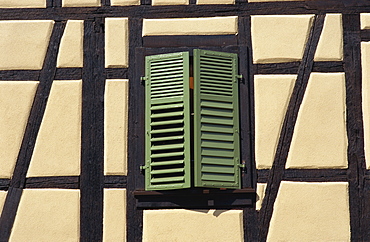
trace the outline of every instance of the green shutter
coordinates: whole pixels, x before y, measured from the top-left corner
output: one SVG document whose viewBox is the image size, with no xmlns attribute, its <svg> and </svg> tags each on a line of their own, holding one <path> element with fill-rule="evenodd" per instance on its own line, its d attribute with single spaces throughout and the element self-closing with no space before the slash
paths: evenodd
<svg viewBox="0 0 370 242">
<path fill-rule="evenodd" d="M 204 50 L 194 50 L 194 169 L 194 180 L 195 186 L 200 187 L 230 188 L 235 189 L 240 188 L 239 131 L 238 83 L 237 54 L 219 52 Z"/>
<path fill-rule="evenodd" d="M 188 188 L 191 184 L 190 173 L 190 123 L 189 82 L 189 52 L 181 52 L 177 53 L 165 54 L 146 57 L 145 78 L 146 99 L 145 122 L 146 133 L 145 156 L 146 161 L 145 172 L 145 176 L 146 190 L 162 190 Z"/>
</svg>

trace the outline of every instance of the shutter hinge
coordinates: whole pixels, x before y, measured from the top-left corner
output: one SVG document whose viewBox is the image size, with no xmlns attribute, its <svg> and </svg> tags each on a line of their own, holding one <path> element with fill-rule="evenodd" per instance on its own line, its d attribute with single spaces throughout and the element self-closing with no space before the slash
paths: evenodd
<svg viewBox="0 0 370 242">
<path fill-rule="evenodd" d="M 140 166 L 140 171 L 143 172 L 144 170 L 149 168 L 149 166 L 147 165 L 142 165 L 144 166 Z"/>
<path fill-rule="evenodd" d="M 236 75 L 236 78 L 240 80 L 238 81 L 241 82 L 243 81 L 243 76 L 241 73 L 240 75 Z M 237 82 L 236 80 L 235 82 Z"/>
<path fill-rule="evenodd" d="M 238 167 L 241 168 L 245 168 L 246 167 L 244 163 L 242 164 L 238 164 Z"/>
<path fill-rule="evenodd" d="M 145 85 L 146 77 L 144 76 L 143 75 L 140 79 L 141 83 L 140 81 L 141 85 Z"/>
</svg>

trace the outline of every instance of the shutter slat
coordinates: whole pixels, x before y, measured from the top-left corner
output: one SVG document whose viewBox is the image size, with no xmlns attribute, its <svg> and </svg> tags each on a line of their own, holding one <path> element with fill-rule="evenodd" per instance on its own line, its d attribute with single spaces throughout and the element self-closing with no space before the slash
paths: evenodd
<svg viewBox="0 0 370 242">
<path fill-rule="evenodd" d="M 191 184 L 190 175 L 190 108 L 189 99 L 190 95 L 189 88 L 189 52 L 181 52 L 179 53 L 164 54 L 146 57 L 146 74 L 145 72 L 146 110 L 145 121 L 146 125 L 145 158 L 146 165 L 145 174 L 145 186 L 146 190 L 162 190 L 188 188 Z"/>
<path fill-rule="evenodd" d="M 226 53 L 204 50 L 194 50 L 194 148 L 195 186 L 200 187 L 229 188 L 235 189 L 240 188 L 240 177 L 239 160 L 240 154 L 238 129 L 239 131 L 238 83 L 236 78 L 238 73 L 237 66 L 237 54 Z"/>
<path fill-rule="evenodd" d="M 181 111 L 178 112 L 167 112 L 155 114 L 153 114 L 149 117 L 154 118 L 159 118 L 168 117 L 177 116 L 181 116 L 185 113 Z"/>
<path fill-rule="evenodd" d="M 184 168 L 178 168 L 174 169 L 168 169 L 152 170 L 150 173 L 153 175 L 164 174 L 175 173 L 179 173 L 184 171 Z"/>
<path fill-rule="evenodd" d="M 170 160 L 172 161 L 156 162 L 152 162 L 151 165 L 152 167 L 157 166 L 161 166 L 176 165 L 182 164 L 185 162 L 182 160 Z"/>
<path fill-rule="evenodd" d="M 175 157 L 184 155 L 184 152 L 167 152 L 169 153 L 154 154 L 149 157 L 152 158 L 160 158 L 171 157 Z"/>
<path fill-rule="evenodd" d="M 180 132 L 184 131 L 184 128 L 172 128 L 168 129 L 161 129 L 153 130 L 150 132 L 151 134 L 166 133 L 176 132 Z"/>
<path fill-rule="evenodd" d="M 168 137 L 152 138 L 151 141 L 153 142 L 164 141 L 179 140 L 183 139 L 185 137 L 181 136 L 168 136 Z"/>
</svg>

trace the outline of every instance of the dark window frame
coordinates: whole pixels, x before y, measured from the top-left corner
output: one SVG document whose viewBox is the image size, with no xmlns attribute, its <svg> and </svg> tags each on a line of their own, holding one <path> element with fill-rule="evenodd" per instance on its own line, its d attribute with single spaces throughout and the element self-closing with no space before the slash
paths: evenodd
<svg viewBox="0 0 370 242">
<path fill-rule="evenodd" d="M 234 53 L 237 53 L 239 57 L 239 74 L 244 75 L 239 85 L 240 137 L 240 151 L 241 163 L 245 164 L 245 168 L 241 169 L 241 189 L 228 189 L 196 188 L 160 191 L 145 191 L 144 186 L 144 174 L 138 170 L 144 163 L 144 146 L 138 145 L 135 159 L 128 159 L 135 162 L 135 178 L 136 182 L 133 194 L 136 199 L 136 208 L 141 209 L 170 208 L 197 208 L 201 209 L 208 208 L 223 208 L 228 209 L 249 207 L 253 207 L 256 199 L 254 184 L 254 173 L 252 143 L 252 135 L 251 112 L 252 108 L 249 78 L 249 67 L 248 48 L 244 45 L 238 45 L 238 35 L 219 35 L 215 36 L 151 36 L 142 38 L 143 47 L 137 47 L 135 50 L 135 65 L 134 78 L 130 81 L 139 82 L 145 71 L 145 56 L 159 54 L 187 51 L 192 52 L 193 49 L 202 49 Z M 144 124 L 144 96 L 145 90 L 142 80 L 140 86 L 136 83 L 135 93 L 130 93 L 130 97 L 137 99 L 129 101 L 136 103 L 130 108 L 136 108 L 140 110 L 140 115 L 141 124 L 136 135 L 142 136 L 139 142 L 144 144 L 144 137 L 145 131 Z M 189 46 L 183 46 L 188 43 Z"/>
</svg>

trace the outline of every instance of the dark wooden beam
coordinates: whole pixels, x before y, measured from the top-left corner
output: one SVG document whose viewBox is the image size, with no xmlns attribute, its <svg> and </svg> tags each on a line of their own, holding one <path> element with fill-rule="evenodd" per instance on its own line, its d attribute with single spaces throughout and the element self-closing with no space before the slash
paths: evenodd
<svg viewBox="0 0 370 242">
<path fill-rule="evenodd" d="M 25 186 L 27 173 L 35 145 L 37 136 L 45 110 L 52 83 L 55 75 L 56 69 L 57 56 L 62 35 L 64 31 L 66 23 L 64 22 L 56 22 L 53 29 L 47 51 L 39 78 L 39 83 L 31 110 L 18 156 L 13 174 L 0 219 L 0 241 L 8 241 L 15 218 L 19 203 L 21 198 L 22 190 Z"/>
<path fill-rule="evenodd" d="M 256 74 L 297 74 L 301 62 L 287 62 L 283 63 L 279 63 L 259 64 L 254 64 L 253 68 Z M 315 72 L 344 72 L 343 63 L 342 61 L 317 61 L 319 62 L 314 62 L 312 71 Z"/>
<path fill-rule="evenodd" d="M 143 46 L 150 48 L 173 47 L 191 47 L 214 46 L 230 46 L 234 45 L 234 46 L 238 44 L 238 35 L 165 35 L 161 36 L 143 36 Z"/>
<path fill-rule="evenodd" d="M 104 18 L 96 18 L 93 20 L 87 20 L 84 24 L 84 64 L 82 76 L 83 83 L 82 86 L 82 118 L 81 151 L 80 200 L 80 241 L 101 241 L 103 237 L 103 198 L 104 176 L 103 172 L 104 152 L 104 97 L 105 79 L 104 56 Z"/>
<path fill-rule="evenodd" d="M 315 182 L 344 182 L 348 181 L 348 169 L 286 169 L 283 176 L 282 180 L 289 181 Z M 270 170 L 266 169 L 261 170 L 257 170 L 257 177 L 258 175 L 257 181 L 260 183 L 267 183 Z"/>
<path fill-rule="evenodd" d="M 241 115 L 240 116 L 241 156 L 241 162 L 245 164 L 246 168 L 242 172 L 242 183 L 243 187 L 247 187 L 256 188 L 256 174 L 254 154 L 254 73 L 252 69 L 252 45 L 250 28 L 251 26 L 251 19 L 249 15 L 248 17 L 240 17 L 238 20 L 238 32 L 239 54 L 239 60 L 240 74 L 244 75 L 239 87 L 240 96 L 239 101 Z M 257 212 L 253 206 L 243 208 L 243 219 L 244 241 L 258 241 L 258 225 Z"/>
<path fill-rule="evenodd" d="M 107 175 L 105 176 L 104 177 L 104 188 L 126 188 L 127 186 L 127 176 L 115 175 Z"/>
<path fill-rule="evenodd" d="M 25 188 L 50 188 L 71 189 L 79 189 L 79 176 L 52 176 L 50 177 L 30 177 L 26 179 L 26 183 Z"/>
<path fill-rule="evenodd" d="M 129 28 L 130 32 L 129 37 L 129 71 L 128 75 L 130 80 L 129 91 L 128 120 L 128 163 L 127 186 L 127 241 L 142 241 L 143 215 L 142 210 L 138 210 L 136 206 L 136 199 L 133 192 L 137 189 L 144 189 L 144 177 L 140 172 L 140 165 L 144 165 L 144 146 L 139 144 L 144 144 L 144 88 L 139 81 L 144 72 L 144 57 L 143 52 L 140 48 L 142 45 L 142 18 L 138 17 L 136 18 L 129 18 Z"/>
<path fill-rule="evenodd" d="M 314 56 L 322 30 L 325 18 L 325 15 L 316 15 L 310 31 L 309 37 L 305 48 L 303 58 L 298 70 L 297 79 L 289 103 L 280 135 L 272 167 L 268 176 L 265 196 L 260 213 L 260 221 L 259 241 L 266 241 L 272 215 L 274 203 L 276 199 L 279 188 L 284 175 L 285 165 L 294 131 L 295 124 L 297 119 L 299 109 L 303 99 L 313 65 L 314 61 Z"/>
<path fill-rule="evenodd" d="M 370 12 L 370 5 L 367 0 L 359 1 L 354 1 L 344 0 L 340 1 L 316 0 L 312 0 L 292 2 L 254 2 L 250 3 L 243 0 L 237 2 L 237 4 L 228 4 L 224 5 L 220 4 L 200 5 L 195 4 L 183 5 L 151 6 L 151 0 L 141 0 L 141 5 L 135 6 L 119 6 L 109 7 L 105 6 L 99 7 L 61 7 L 60 0 L 53 0 L 53 7 L 49 7 L 44 9 L 21 8 L 7 9 L 0 9 L 0 20 L 7 20 L 50 19 L 56 20 L 81 19 L 88 19 L 92 17 L 135 17 L 139 16 L 145 18 L 179 18 L 223 16 L 237 15 L 242 17 L 243 16 L 253 15 L 302 14 L 333 13 L 353 13 Z"/>
<path fill-rule="evenodd" d="M 351 241 L 363 241 L 370 240 L 370 238 L 364 238 L 364 232 L 370 230 L 370 221 L 364 219 L 363 211 L 366 211 L 366 206 L 370 206 L 370 202 L 363 200 L 365 180 L 364 179 L 366 170 L 364 148 L 364 134 L 362 116 L 362 80 L 361 57 L 360 14 L 344 14 L 342 18 L 343 23 L 344 59 L 344 64 L 346 87 L 346 109 L 347 131 L 348 143 L 347 154 L 349 174 L 349 195 L 351 226 Z"/>
<path fill-rule="evenodd" d="M 10 183 L 10 179 L 6 179 L 2 178 L 4 179 L 0 179 L 0 190 L 8 190 Z"/>
</svg>

